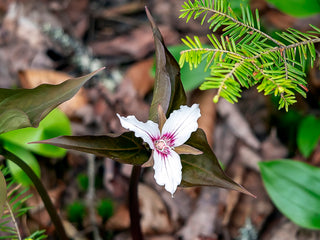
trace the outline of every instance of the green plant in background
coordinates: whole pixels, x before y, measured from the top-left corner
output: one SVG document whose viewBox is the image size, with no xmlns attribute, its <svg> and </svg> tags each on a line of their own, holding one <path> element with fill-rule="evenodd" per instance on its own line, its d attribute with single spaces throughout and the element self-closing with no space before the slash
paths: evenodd
<svg viewBox="0 0 320 240">
<path fill-rule="evenodd" d="M 260 162 L 259 165 L 264 184 L 269 195 L 273 202 L 282 213 L 298 225 L 310 229 L 320 229 L 320 217 L 319 213 L 320 205 L 320 169 L 302 162 L 285 159 L 279 159 L 281 160 L 276 160 L 264 162 Z"/>
<path fill-rule="evenodd" d="M 304 117 L 301 122 L 298 128 L 297 137 L 297 145 L 299 150 L 304 157 L 307 158 L 312 154 L 316 147 L 319 142 L 320 134 L 320 119 L 318 119 L 314 116 L 313 115 L 309 115 L 305 117 Z"/>
<path fill-rule="evenodd" d="M 16 130 L 5 133 L 0 135 L 0 139 L 3 143 L 5 147 L 7 143 L 9 143 L 25 148 L 25 149 L 42 156 L 52 158 L 61 158 L 65 156 L 67 150 L 53 146 L 46 146 L 26 144 L 33 141 L 37 141 L 61 135 L 71 135 L 71 124 L 68 118 L 62 111 L 58 109 L 54 109 L 42 120 L 37 128 L 30 127 Z"/>
<path fill-rule="evenodd" d="M 87 174 L 81 173 L 77 175 L 77 180 L 79 188 L 84 191 L 87 191 L 89 184 L 89 180 Z"/>
<path fill-rule="evenodd" d="M 197 67 L 202 61 L 206 62 L 206 70 L 210 70 L 210 75 L 200 87 L 200 89 L 204 90 L 213 88 L 219 90 L 213 100 L 217 102 L 221 96 L 233 104 L 240 96 L 242 86 L 248 88 L 256 85 L 259 92 L 263 91 L 266 96 L 270 94 L 280 97 L 279 102 L 279 109 L 284 108 L 288 111 L 288 106 L 296 102 L 295 92 L 305 97 L 307 89 L 305 78 L 305 70 L 309 63 L 313 65 L 316 55 L 314 43 L 319 42 L 320 28 L 310 25 L 314 29 L 306 34 L 291 28 L 284 32 L 278 33 L 279 40 L 272 37 L 260 30 L 260 20 L 258 11 L 253 15 L 248 6 L 241 7 L 241 17 L 238 17 L 231 8 L 227 1 L 223 0 L 212 1 L 206 0 L 184 1 L 181 18 L 186 18 L 187 23 L 192 18 L 202 18 L 201 24 L 207 21 L 210 29 L 214 32 L 221 28 L 222 34 L 219 39 L 213 34 L 206 35 L 212 46 L 210 48 L 204 47 L 197 36 L 191 37 L 187 37 L 182 40 L 189 49 L 181 52 L 180 63 L 180 67 L 189 62 L 190 68 Z"/>
<path fill-rule="evenodd" d="M 267 0 L 267 2 L 274 6 L 281 11 L 289 15 L 296 17 L 306 17 L 314 15 L 318 13 L 320 13 L 320 4 L 318 0 L 292 0 L 288 1 L 278 0 Z"/>
<path fill-rule="evenodd" d="M 82 226 L 83 220 L 86 214 L 86 208 L 85 204 L 80 201 L 76 201 L 69 205 L 68 205 L 67 209 L 67 213 L 68 219 L 69 221 L 75 223 L 79 226 Z"/>
<path fill-rule="evenodd" d="M 198 67 L 194 69 L 190 69 L 189 67 L 185 65 L 186 66 L 181 67 L 180 71 L 182 84 L 186 92 L 193 90 L 197 88 L 202 84 L 206 77 L 207 77 L 211 74 L 209 72 L 205 71 L 205 66 L 206 66 L 205 62 L 201 62 Z M 180 56 L 180 52 L 185 50 L 189 48 L 188 47 L 184 45 L 176 45 L 174 46 L 169 46 L 168 49 L 169 51 L 175 59 L 177 61 L 179 61 Z M 154 63 L 152 71 L 152 76 L 155 76 L 156 66 Z"/>
<path fill-rule="evenodd" d="M 32 196 L 26 194 L 28 188 L 23 188 L 16 184 L 15 180 L 8 177 L 9 173 L 7 168 L 0 167 L 0 185 L 1 189 L 0 200 L 0 231 L 8 235 L 1 235 L 0 239 L 22 239 L 19 228 L 16 218 L 26 214 L 31 207 L 26 207 L 25 204 L 26 200 Z M 39 240 L 48 238 L 45 234 L 45 230 L 37 230 L 25 239 Z"/>
<path fill-rule="evenodd" d="M 38 128 L 33 128 L 29 127 L 8 132 L 0 135 L 0 140 L 4 148 L 11 152 L 13 152 L 32 168 L 38 177 L 40 177 L 40 167 L 36 157 L 31 153 L 35 153 L 42 156 L 53 158 L 61 158 L 65 156 L 67 150 L 55 146 L 35 145 L 27 144 L 28 142 L 41 140 L 66 134 L 67 135 L 71 135 L 71 123 L 65 114 L 61 110 L 55 109 L 47 115 L 40 123 Z M 32 183 L 31 181 L 21 168 L 8 159 L 6 161 L 11 173 L 18 183 L 28 186 Z"/>
<path fill-rule="evenodd" d="M 114 205 L 112 200 L 110 199 L 103 199 L 98 203 L 97 208 L 98 215 L 102 217 L 102 222 L 104 223 L 113 215 L 114 211 Z"/>
</svg>

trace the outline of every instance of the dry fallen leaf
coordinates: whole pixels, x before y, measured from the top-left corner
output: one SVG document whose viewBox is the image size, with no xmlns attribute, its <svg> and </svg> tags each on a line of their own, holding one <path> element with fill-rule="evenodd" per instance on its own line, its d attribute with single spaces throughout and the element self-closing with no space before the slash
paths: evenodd
<svg viewBox="0 0 320 240">
<path fill-rule="evenodd" d="M 145 234 L 165 233 L 169 233 L 173 231 L 173 228 L 170 222 L 166 206 L 165 206 L 163 201 L 160 197 L 158 193 L 150 187 L 143 184 L 139 184 L 139 190 L 138 188 L 139 196 L 141 219 L 141 224 L 142 232 Z"/>
<path fill-rule="evenodd" d="M 106 230 L 124 230 L 129 228 L 130 226 L 130 220 L 129 211 L 126 205 L 122 204 L 116 210 L 113 216 L 107 221 L 105 226 Z"/>
<path fill-rule="evenodd" d="M 53 231 L 51 218 L 46 210 L 39 194 L 34 188 L 30 188 L 30 190 L 29 190 L 32 194 L 32 196 L 26 201 L 27 205 L 32 207 L 29 211 L 29 216 L 34 220 L 42 227 L 46 227 L 48 232 L 52 230 Z M 57 186 L 53 189 L 49 189 L 48 193 L 54 206 L 58 208 L 61 196 L 65 189 L 65 185 L 61 182 L 59 182 Z"/>
<path fill-rule="evenodd" d="M 139 184 L 139 190 L 138 188 L 140 208 L 141 218 L 141 227 L 143 234 L 161 234 L 170 233 L 174 230 L 170 222 L 166 206 L 156 191 L 149 187 L 143 184 Z M 110 218 L 106 224 L 106 229 L 111 230 L 122 230 L 130 228 L 130 220 L 128 207 L 125 205 L 120 205 L 113 216 Z"/>
<path fill-rule="evenodd" d="M 127 71 L 123 79 L 127 79 L 131 81 L 134 89 L 136 90 L 138 95 L 140 98 L 144 98 L 148 92 L 152 89 L 154 83 L 154 79 L 151 75 L 151 70 L 154 63 L 154 58 L 149 58 L 149 59 L 141 61 L 137 63 L 132 65 Z"/>
<path fill-rule="evenodd" d="M 178 233 L 179 237 L 185 240 L 193 240 L 198 238 L 204 235 L 209 236 L 214 236 L 216 229 L 215 223 L 217 219 L 218 215 L 218 203 L 219 199 L 220 189 L 216 188 L 208 187 L 203 187 L 202 189 L 194 210 L 191 215 L 187 220 L 186 224 L 180 229 Z"/>
<path fill-rule="evenodd" d="M 64 220 L 62 220 L 62 224 L 63 224 L 65 230 L 68 237 L 74 240 L 87 240 L 87 238 L 85 238 L 81 232 L 76 229 L 74 225 L 68 221 Z"/>
<path fill-rule="evenodd" d="M 212 147 L 213 143 L 213 133 L 215 125 L 216 115 L 216 105 L 212 100 L 216 93 L 216 91 L 212 89 L 213 90 L 202 91 L 201 94 L 196 94 L 196 95 L 193 100 L 195 102 L 200 104 L 201 116 L 199 120 L 198 119 L 199 128 L 203 129 L 205 131 L 209 145 Z M 198 93 L 200 92 L 195 92 Z"/>
<path fill-rule="evenodd" d="M 118 57 L 122 55 L 126 55 L 131 57 L 134 59 L 142 59 L 154 50 L 154 42 L 153 38 L 152 31 L 149 25 L 144 25 L 144 26 L 137 28 L 123 36 L 116 37 L 110 41 L 97 41 L 92 43 L 90 47 L 91 47 L 94 55 L 97 56 L 105 56 L 105 55 Z M 160 30 L 167 44 L 170 45 L 180 43 L 176 33 L 170 27 L 166 26 L 159 26 Z"/>
<path fill-rule="evenodd" d="M 292 27 L 296 20 L 296 18 L 290 16 L 278 11 L 279 10 L 269 10 L 265 15 L 268 21 L 278 29 L 282 29 L 285 30 L 289 28 L 290 27 Z"/>
</svg>

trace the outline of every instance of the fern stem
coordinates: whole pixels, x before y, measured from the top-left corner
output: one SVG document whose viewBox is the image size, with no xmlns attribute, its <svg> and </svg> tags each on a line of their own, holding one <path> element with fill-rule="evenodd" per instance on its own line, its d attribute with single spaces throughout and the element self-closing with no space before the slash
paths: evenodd
<svg viewBox="0 0 320 240">
<path fill-rule="evenodd" d="M 16 230 L 16 234 L 19 240 L 23 240 L 22 239 L 19 229 L 18 225 L 15 219 L 15 217 L 12 211 L 10 204 L 9 205 L 8 201 L 6 201 L 7 208 L 9 212 L 13 223 Z"/>
<path fill-rule="evenodd" d="M 312 39 L 305 41 L 296 43 L 288 45 L 284 45 L 280 47 L 276 47 L 269 49 L 251 57 L 247 57 L 245 56 L 231 51 L 219 49 L 205 48 L 194 48 L 181 51 L 180 54 L 182 54 L 195 51 L 216 52 L 226 53 L 246 60 L 252 60 L 257 59 L 264 55 L 267 55 L 273 52 L 279 52 L 287 50 L 291 48 L 296 48 L 299 46 L 306 45 L 310 43 L 316 43 L 320 42 L 320 38 L 314 38 L 316 39 Z M 285 60 L 287 58 L 284 58 L 284 62 Z"/>
<path fill-rule="evenodd" d="M 227 53 L 228 54 L 236 56 L 243 59 L 251 59 L 251 58 L 243 56 L 243 55 L 236 53 L 226 50 L 219 49 L 203 48 L 191 48 L 193 49 L 189 49 L 181 51 L 180 54 L 183 54 L 188 52 L 197 51 L 215 52 Z"/>
<path fill-rule="evenodd" d="M 41 181 L 31 168 L 22 160 L 18 157 L 12 153 L 8 151 L 2 147 L 0 147 L 0 154 L 4 156 L 7 159 L 13 162 L 19 166 L 27 175 L 31 180 L 38 192 L 47 210 L 56 229 L 56 231 L 58 235 L 61 240 L 68 240 L 66 233 L 60 218 L 46 190 Z"/>
<path fill-rule="evenodd" d="M 314 38 L 316 39 L 311 39 L 309 40 L 296 43 L 288 45 L 286 45 L 282 47 L 275 47 L 273 48 L 260 53 L 261 54 L 256 55 L 252 57 L 243 57 L 246 58 L 251 59 L 255 59 L 259 58 L 264 55 L 266 55 L 272 52 L 283 51 L 287 50 L 291 48 L 297 48 L 299 46 L 308 45 L 306 44 L 312 43 L 316 43 L 320 42 L 320 38 Z"/>
<path fill-rule="evenodd" d="M 240 21 L 225 13 L 218 11 L 214 9 L 203 7 L 194 7 L 196 8 L 191 8 L 187 10 L 190 11 L 197 11 L 202 10 L 211 12 L 215 14 L 217 14 L 226 18 L 230 20 L 235 23 L 247 28 L 260 34 L 266 38 L 273 42 L 279 46 L 285 46 L 284 44 L 258 29 L 255 28 Z"/>
<path fill-rule="evenodd" d="M 220 87 L 219 87 L 217 95 L 220 96 L 221 91 L 225 84 L 224 84 L 228 79 L 232 77 L 233 74 L 240 65 L 241 67 L 241 65 L 244 61 L 245 60 L 240 61 L 242 62 L 236 63 L 235 64 L 231 71 L 227 74 L 226 75 L 222 81 Z"/>
<path fill-rule="evenodd" d="M 276 85 L 279 90 L 281 86 L 275 81 L 267 76 L 263 71 L 263 69 L 262 69 L 255 64 L 257 63 L 252 62 L 252 63 L 255 67 L 265 78 L 266 79 L 269 81 L 270 81 L 275 85 Z M 280 95 L 283 97 L 283 94 Z"/>
</svg>

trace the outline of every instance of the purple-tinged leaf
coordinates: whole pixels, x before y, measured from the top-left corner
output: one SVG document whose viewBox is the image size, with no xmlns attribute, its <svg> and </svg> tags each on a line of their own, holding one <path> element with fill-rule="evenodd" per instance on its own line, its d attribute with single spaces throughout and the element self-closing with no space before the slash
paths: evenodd
<svg viewBox="0 0 320 240">
<path fill-rule="evenodd" d="M 104 136 L 62 136 L 32 143 L 42 143 L 49 144 L 67 149 L 80 151 L 110 158 L 117 161 L 121 163 L 137 165 L 141 165 L 149 159 L 151 152 L 144 147 L 142 139 L 135 137 L 133 132 L 127 132 L 120 135 L 109 134 Z"/>
<path fill-rule="evenodd" d="M 182 163 L 182 181 L 180 186 L 184 187 L 199 186 L 214 186 L 234 190 L 247 194 L 251 196 L 256 197 L 249 192 L 240 185 L 236 183 L 230 178 L 226 175 L 220 166 L 218 161 L 215 155 L 212 151 L 207 141 L 205 134 L 202 129 L 198 129 L 197 131 L 192 134 L 190 139 L 185 143 L 203 152 L 203 154 L 199 155 L 192 155 L 188 154 L 184 155 L 180 155 Z"/>
<path fill-rule="evenodd" d="M 51 111 L 59 105 L 73 97 L 84 83 L 103 68 L 92 73 L 82 77 L 67 80 L 60 84 L 56 85 L 44 84 L 32 89 L 0 89 L 0 134 L 17 129 L 27 127 L 37 127 L 42 119 Z"/>
<path fill-rule="evenodd" d="M 161 105 L 165 113 L 167 113 L 167 117 L 174 110 L 179 109 L 181 105 L 186 105 L 186 97 L 184 89 L 180 79 L 180 68 L 178 64 L 175 59 L 167 49 L 164 43 L 162 36 L 151 15 L 146 7 L 146 12 L 151 25 L 153 31 L 155 47 L 156 63 L 155 85 L 154 87 L 153 98 L 150 109 L 149 115 L 149 119 L 157 123 L 157 113 L 158 105 Z"/>
</svg>

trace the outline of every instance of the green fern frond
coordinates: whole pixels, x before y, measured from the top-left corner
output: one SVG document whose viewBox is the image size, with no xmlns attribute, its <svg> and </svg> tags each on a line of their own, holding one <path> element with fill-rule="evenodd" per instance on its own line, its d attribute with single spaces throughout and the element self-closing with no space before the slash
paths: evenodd
<svg viewBox="0 0 320 240">
<path fill-rule="evenodd" d="M 25 203 L 32 195 L 28 193 L 28 189 L 22 189 L 20 185 L 16 186 L 15 181 L 9 176 L 9 172 L 7 168 L 0 167 L 0 170 L 6 178 L 7 184 L 7 199 L 4 208 L 3 214 L 0 218 L 0 232 L 7 234 L 4 236 L 0 236 L 0 239 L 22 239 L 16 219 L 21 216 L 27 213 L 27 211 L 32 207 L 26 207 Z M 40 230 L 35 232 L 25 239 L 40 240 L 47 238 L 48 237 L 44 234 L 46 230 Z"/>
<path fill-rule="evenodd" d="M 279 108 L 284 108 L 287 110 L 289 106 L 295 102 L 295 93 L 298 93 L 305 97 L 307 89 L 305 78 L 305 71 L 309 64 L 312 66 L 316 58 L 316 54 L 314 43 L 319 42 L 320 29 L 314 26 L 310 25 L 313 30 L 306 33 L 303 33 L 295 29 L 291 28 L 284 32 L 278 33 L 280 40 L 275 39 L 260 30 L 260 18 L 257 9 L 254 15 L 248 6 L 245 7 L 241 6 L 241 16 L 236 16 L 232 10 L 229 3 L 225 0 L 217 0 L 213 1 L 205 0 L 187 0 L 182 6 L 180 18 L 186 18 L 187 22 L 193 19 L 201 18 L 201 24 L 208 23 L 210 29 L 214 32 L 219 29 L 223 32 L 219 39 L 215 34 L 211 34 L 207 35 L 208 40 L 211 44 L 212 48 L 203 48 L 201 43 L 198 37 L 187 37 L 182 40 L 189 49 L 181 52 L 180 65 L 188 63 L 191 69 L 196 67 L 203 61 L 207 62 L 205 70 L 210 69 L 211 76 L 205 79 L 204 83 L 199 88 L 204 90 L 214 88 L 218 89 L 217 95 L 214 99 L 215 102 L 222 96 L 232 103 L 236 102 L 240 95 L 242 87 L 250 87 L 256 84 L 258 91 L 263 92 L 267 95 L 271 94 L 275 96 L 280 96 L 279 103 Z"/>
</svg>

